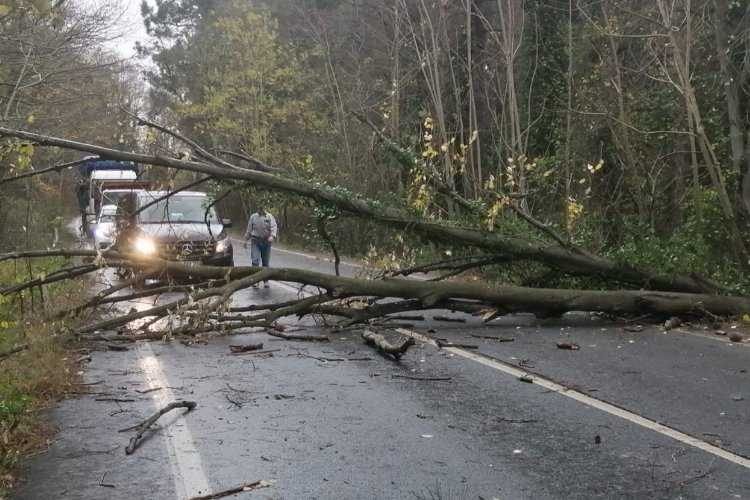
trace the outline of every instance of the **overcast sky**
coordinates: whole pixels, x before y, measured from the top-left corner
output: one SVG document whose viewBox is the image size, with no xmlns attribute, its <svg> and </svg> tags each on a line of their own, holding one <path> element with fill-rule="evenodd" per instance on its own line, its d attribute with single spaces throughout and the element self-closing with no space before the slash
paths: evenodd
<svg viewBox="0 0 750 500">
<path fill-rule="evenodd" d="M 119 38 L 108 43 L 111 49 L 125 58 L 129 58 L 135 56 L 135 43 L 138 41 L 145 41 L 147 37 L 140 11 L 141 0 L 119 0 L 120 8 L 123 13 L 116 27 L 116 34 L 121 35 Z M 102 0 L 75 0 L 76 2 L 89 8 L 102 5 Z M 112 0 L 103 0 L 107 2 Z"/>
</svg>

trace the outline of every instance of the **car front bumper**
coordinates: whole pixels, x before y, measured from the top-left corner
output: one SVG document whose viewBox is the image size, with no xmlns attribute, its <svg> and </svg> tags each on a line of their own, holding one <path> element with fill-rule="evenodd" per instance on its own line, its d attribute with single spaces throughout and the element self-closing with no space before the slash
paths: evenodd
<svg viewBox="0 0 750 500">
<path fill-rule="evenodd" d="M 233 266 L 233 249 L 230 245 L 227 250 L 223 252 L 218 252 L 206 258 L 202 259 L 202 263 L 206 265 L 216 266 L 229 267 Z"/>
</svg>

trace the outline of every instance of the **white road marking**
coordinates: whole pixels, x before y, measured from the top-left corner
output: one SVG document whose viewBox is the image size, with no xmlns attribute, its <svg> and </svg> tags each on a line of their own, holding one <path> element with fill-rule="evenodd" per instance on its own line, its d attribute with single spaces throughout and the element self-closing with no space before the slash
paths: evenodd
<svg viewBox="0 0 750 500">
<path fill-rule="evenodd" d="M 735 454 L 704 441 L 629 411 L 561 385 L 551 380 L 535 374 L 532 377 L 536 385 L 612 415 L 671 438 L 746 468 L 750 469 L 750 459 Z M 448 347 L 443 350 L 513 376 L 516 378 L 530 374 L 513 366 L 463 349 L 452 347 Z M 437 343 L 428 337 L 414 331 L 398 328 L 398 332 L 437 347 Z M 281 286 L 297 292 L 297 289 L 285 283 L 277 282 Z M 309 295 L 306 291 L 302 295 Z"/>
<path fill-rule="evenodd" d="M 209 482 L 202 466 L 202 462 L 186 420 L 181 415 L 172 420 L 166 429 L 168 433 L 166 438 L 176 493 L 179 500 L 210 494 Z M 153 389 L 161 386 L 161 390 L 153 392 L 154 402 L 158 410 L 176 400 L 168 380 L 162 370 L 161 365 L 148 342 L 144 342 L 139 345 L 139 363 L 145 375 L 148 386 Z"/>
<path fill-rule="evenodd" d="M 733 453 L 682 432 L 606 402 L 561 385 L 551 380 L 535 374 L 531 376 L 535 384 L 551 391 L 570 398 L 578 402 L 620 418 L 726 460 L 746 468 L 750 470 L 750 459 Z M 528 373 L 513 366 L 463 349 L 452 347 L 447 347 L 442 350 L 516 377 L 528 376 Z M 413 331 L 401 328 L 396 331 L 437 347 L 436 342 L 430 338 Z M 299 289 L 283 282 L 274 282 L 278 285 L 298 293 Z M 297 252 L 280 250 L 285 252 L 309 258 L 316 257 Z M 302 291 L 302 295 L 308 296 L 312 294 Z"/>
<path fill-rule="evenodd" d="M 294 251 L 274 246 L 273 249 L 274 252 L 279 252 L 306 258 L 313 260 L 321 261 L 333 264 L 333 260 L 326 258 L 321 258 L 317 256 L 297 251 Z M 342 260 L 339 264 L 346 266 L 362 270 L 363 266 L 359 264 L 348 262 Z M 244 240 L 237 238 L 232 238 L 233 241 L 240 245 L 245 244 Z"/>
<path fill-rule="evenodd" d="M 534 374 L 530 374 L 509 364 L 479 354 L 455 347 L 444 347 L 443 350 L 453 354 L 516 377 L 529 376 L 533 379 L 533 383 L 546 389 L 579 402 L 676 440 L 746 468 L 750 469 L 750 459 L 732 453 L 726 450 L 684 433 L 634 413 L 566 387 L 544 377 Z M 437 342 L 417 332 L 405 329 L 399 328 L 398 332 L 437 347 Z"/>
</svg>

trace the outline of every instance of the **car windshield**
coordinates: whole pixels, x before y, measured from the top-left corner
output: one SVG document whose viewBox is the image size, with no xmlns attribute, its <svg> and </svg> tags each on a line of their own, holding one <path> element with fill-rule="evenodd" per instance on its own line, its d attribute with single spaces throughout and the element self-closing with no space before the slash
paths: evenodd
<svg viewBox="0 0 750 500">
<path fill-rule="evenodd" d="M 106 223 L 115 222 L 115 219 L 117 211 L 117 206 L 109 204 L 111 205 L 106 205 L 102 207 L 99 217 L 99 223 Z"/>
<path fill-rule="evenodd" d="M 105 204 L 118 205 L 123 198 L 131 192 L 127 191 L 104 191 L 102 194 L 102 203 Z"/>
<path fill-rule="evenodd" d="M 211 223 L 217 223 L 217 218 L 212 206 L 208 211 L 208 217 L 206 217 L 206 211 L 210 202 L 208 198 L 204 196 L 175 195 L 165 200 L 160 201 L 148 207 L 140 213 L 140 221 L 146 223 L 203 223 L 207 220 Z M 147 197 L 144 205 L 150 202 Z"/>
</svg>

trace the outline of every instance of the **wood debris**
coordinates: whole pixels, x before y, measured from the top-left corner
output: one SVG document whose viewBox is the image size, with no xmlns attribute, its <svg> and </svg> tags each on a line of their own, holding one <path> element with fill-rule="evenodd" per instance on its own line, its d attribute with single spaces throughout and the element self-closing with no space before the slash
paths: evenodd
<svg viewBox="0 0 750 500">
<path fill-rule="evenodd" d="M 197 406 L 197 402 L 187 401 L 179 401 L 171 403 L 154 414 L 142 422 L 134 426 L 120 430 L 119 432 L 125 432 L 133 430 L 137 431 L 135 435 L 130 440 L 125 449 L 127 455 L 134 453 L 138 447 L 145 432 L 163 415 L 176 408 L 186 408 L 188 412 L 193 410 Z"/>
<path fill-rule="evenodd" d="M 189 500 L 213 500 L 222 498 L 240 493 L 253 491 L 255 490 L 272 486 L 274 481 L 260 480 L 244 484 L 240 486 L 232 488 L 215 493 L 202 496 L 191 497 Z"/>
<path fill-rule="evenodd" d="M 231 352 L 237 354 L 235 353 L 240 353 L 259 350 L 263 348 L 263 343 L 248 343 L 250 344 L 236 345 L 230 345 L 229 347 Z"/>
<path fill-rule="evenodd" d="M 370 330 L 364 330 L 362 333 L 362 337 L 368 345 L 375 347 L 381 352 L 390 356 L 398 360 L 406 353 L 409 347 L 415 345 L 415 340 L 410 337 L 404 338 L 399 342 L 395 344 L 390 342 L 382 335 Z"/>
</svg>

